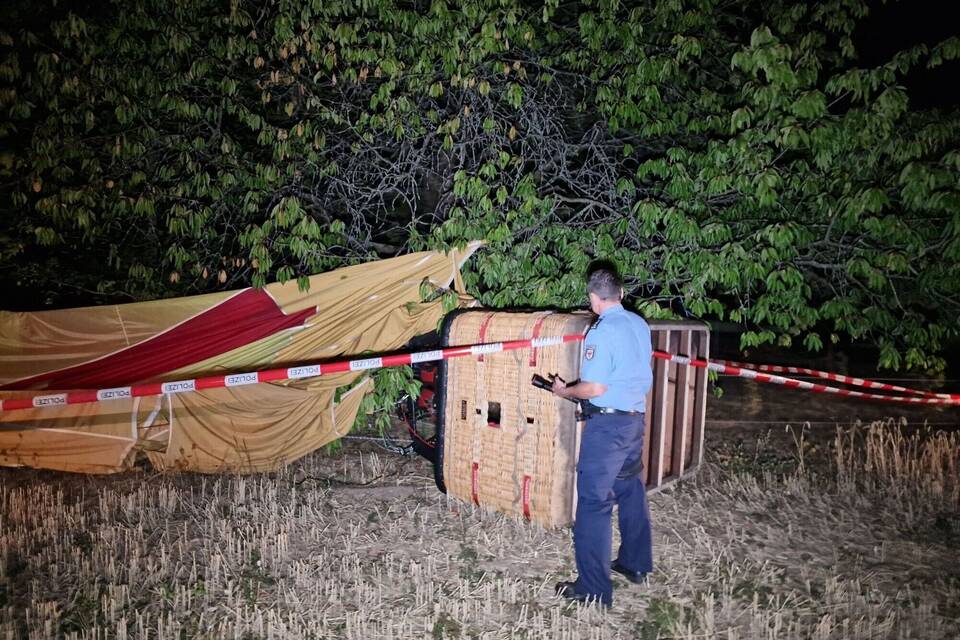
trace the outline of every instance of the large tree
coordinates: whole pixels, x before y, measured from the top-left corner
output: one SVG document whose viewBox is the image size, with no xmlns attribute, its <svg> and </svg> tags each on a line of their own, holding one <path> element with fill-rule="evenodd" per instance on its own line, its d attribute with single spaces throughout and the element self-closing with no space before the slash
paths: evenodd
<svg viewBox="0 0 960 640">
<path fill-rule="evenodd" d="M 2 278 L 44 291 L 87 290 L 106 298 L 150 298 L 289 278 L 406 251 L 485 239 L 489 245 L 467 266 L 466 283 L 487 305 L 572 306 L 582 301 L 582 273 L 594 258 L 615 261 L 642 311 L 742 322 L 745 345 L 776 341 L 815 348 L 842 337 L 876 342 L 882 366 L 939 367 L 942 341 L 960 328 L 960 118 L 956 112 L 912 110 L 901 78 L 914 67 L 939 65 L 960 55 L 957 39 L 903 51 L 876 68 L 860 67 L 851 34 L 868 9 L 862 0 L 587 2 L 328 0 L 307 1 L 130 0 L 82 5 L 15 3 L 0 35 L 0 150 Z"/>
</svg>

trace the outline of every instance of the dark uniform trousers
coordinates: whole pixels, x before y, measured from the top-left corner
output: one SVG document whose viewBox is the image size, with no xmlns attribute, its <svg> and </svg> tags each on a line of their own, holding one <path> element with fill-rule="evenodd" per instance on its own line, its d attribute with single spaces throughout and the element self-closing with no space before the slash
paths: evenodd
<svg viewBox="0 0 960 640">
<path fill-rule="evenodd" d="M 612 532 L 612 511 L 614 503 L 618 504 L 621 541 L 618 558 L 620 564 L 630 570 L 646 573 L 652 572 L 652 540 L 649 513 L 644 484 L 641 477 L 644 422 L 644 414 L 595 414 L 587 419 L 583 432 L 577 468 L 578 472 L 577 484 L 578 498 L 574 528 L 574 544 L 578 576 L 574 589 L 579 594 L 591 596 L 608 605 L 612 603 L 611 560 Z"/>
</svg>

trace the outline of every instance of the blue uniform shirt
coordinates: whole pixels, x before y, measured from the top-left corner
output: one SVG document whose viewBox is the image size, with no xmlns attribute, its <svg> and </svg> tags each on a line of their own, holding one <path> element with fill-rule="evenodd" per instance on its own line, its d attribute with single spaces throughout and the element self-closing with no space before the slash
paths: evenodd
<svg viewBox="0 0 960 640">
<path fill-rule="evenodd" d="M 628 411 L 645 411 L 645 400 L 652 383 L 652 344 L 649 326 L 641 317 L 617 305 L 604 311 L 587 333 L 584 342 L 580 374 L 580 380 L 607 385 L 607 390 L 599 396 L 590 400 L 596 406 Z"/>
</svg>

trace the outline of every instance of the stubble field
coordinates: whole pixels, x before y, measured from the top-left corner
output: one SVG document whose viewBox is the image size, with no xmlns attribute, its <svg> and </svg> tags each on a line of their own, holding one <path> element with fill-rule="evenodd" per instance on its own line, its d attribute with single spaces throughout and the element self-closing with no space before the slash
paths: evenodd
<svg viewBox="0 0 960 640">
<path fill-rule="evenodd" d="M 319 452 L 275 474 L 242 477 L 141 473 L 99 478 L 13 469 L 0 469 L 0 638 L 646 638 L 960 638 L 960 433 L 911 430 L 888 422 L 853 428 L 709 434 L 706 462 L 696 477 L 651 497 L 657 568 L 646 587 L 615 578 L 615 605 L 609 612 L 561 602 L 553 596 L 553 584 L 574 574 L 569 530 L 551 531 L 455 502 L 436 492 L 426 461 L 392 456 L 369 445 L 351 443 L 335 454 Z"/>
</svg>

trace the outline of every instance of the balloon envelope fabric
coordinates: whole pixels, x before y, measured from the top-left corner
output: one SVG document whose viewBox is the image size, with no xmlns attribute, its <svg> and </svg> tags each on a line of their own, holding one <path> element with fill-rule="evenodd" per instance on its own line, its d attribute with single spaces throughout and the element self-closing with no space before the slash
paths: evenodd
<svg viewBox="0 0 960 640">
<path fill-rule="evenodd" d="M 138 303 L 26 313 L 0 312 L 0 398 L 20 398 L 60 391 L 110 387 L 320 362 L 341 356 L 399 349 L 416 335 L 436 329 L 443 313 L 441 300 L 420 303 L 423 282 L 445 289 L 460 278 L 459 267 L 479 246 L 479 242 L 449 253 L 423 252 L 353 266 L 309 277 L 309 288 L 302 292 L 295 281 L 265 287 Z M 336 389 L 354 383 L 364 372 L 349 372 L 324 377 L 142 398 L 127 398 L 89 404 L 18 410 L 0 413 L 0 464 L 92 473 L 118 472 L 130 468 L 138 451 L 144 453 L 156 468 L 212 472 L 255 472 L 275 469 L 345 434 L 352 426 L 362 397 L 372 386 L 365 380 L 335 402 Z M 474 303 L 461 292 L 461 306 Z"/>
</svg>

